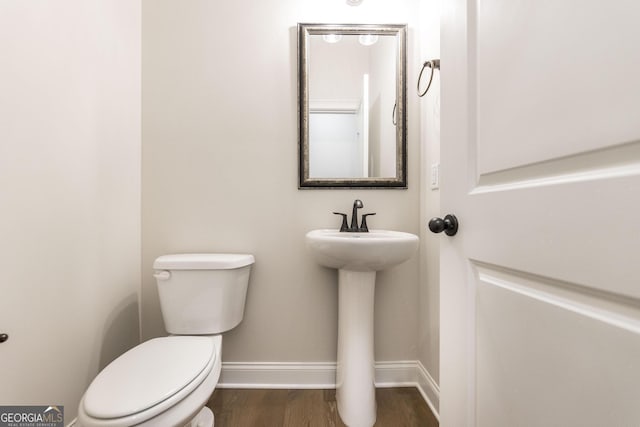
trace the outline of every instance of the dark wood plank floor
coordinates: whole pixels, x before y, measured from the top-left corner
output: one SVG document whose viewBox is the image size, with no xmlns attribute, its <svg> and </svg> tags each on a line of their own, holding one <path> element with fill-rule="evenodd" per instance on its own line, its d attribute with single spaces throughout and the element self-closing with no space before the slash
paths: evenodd
<svg viewBox="0 0 640 427">
<path fill-rule="evenodd" d="M 227 389 L 216 389 L 207 405 L 211 408 L 215 415 L 215 427 L 330 427 L 345 427 L 338 414 L 335 399 L 335 390 Z M 438 422 L 416 388 L 410 387 L 402 388 L 382 388 L 376 389 L 377 406 L 378 404 L 376 427 L 438 427 Z"/>
</svg>

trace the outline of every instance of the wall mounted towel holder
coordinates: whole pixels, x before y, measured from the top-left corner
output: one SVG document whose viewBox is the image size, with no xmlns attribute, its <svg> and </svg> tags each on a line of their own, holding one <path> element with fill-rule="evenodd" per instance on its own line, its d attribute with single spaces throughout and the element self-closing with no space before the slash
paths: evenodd
<svg viewBox="0 0 640 427">
<path fill-rule="evenodd" d="M 440 69 L 440 59 L 433 59 L 425 62 L 424 63 L 418 77 L 417 86 L 418 97 L 423 97 L 428 91 L 431 85 L 433 78 L 434 72 L 436 69 Z M 420 89 L 421 81 L 425 68 L 430 68 L 431 72 L 427 86 L 422 92 Z"/>
</svg>

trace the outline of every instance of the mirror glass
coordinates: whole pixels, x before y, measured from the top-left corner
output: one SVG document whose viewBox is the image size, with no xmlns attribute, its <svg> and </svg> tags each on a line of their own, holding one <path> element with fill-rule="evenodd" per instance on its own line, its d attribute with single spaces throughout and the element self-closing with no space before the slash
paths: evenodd
<svg viewBox="0 0 640 427">
<path fill-rule="evenodd" d="M 298 24 L 299 142 L 299 188 L 406 188 L 406 89 L 405 85 L 406 25 L 366 25 Z"/>
</svg>

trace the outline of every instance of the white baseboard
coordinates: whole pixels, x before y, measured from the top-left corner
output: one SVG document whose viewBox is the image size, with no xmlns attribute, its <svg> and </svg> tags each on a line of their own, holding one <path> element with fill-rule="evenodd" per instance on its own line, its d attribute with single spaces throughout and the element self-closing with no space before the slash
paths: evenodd
<svg viewBox="0 0 640 427">
<path fill-rule="evenodd" d="M 375 362 L 375 383 L 376 387 L 381 388 L 412 386 L 416 386 L 416 361 L 392 361 L 388 362 Z"/>
<path fill-rule="evenodd" d="M 432 377 L 420 361 L 417 361 L 417 382 L 416 386 L 431 409 L 436 418 L 440 421 L 439 416 L 439 397 L 440 395 L 439 386 Z"/>
<path fill-rule="evenodd" d="M 217 388 L 249 388 L 264 389 L 268 388 L 277 389 L 289 388 L 294 389 L 318 389 L 335 388 L 336 363 L 269 363 L 259 362 L 249 363 L 223 362 L 220 379 Z M 412 386 L 417 388 L 437 418 L 439 417 L 439 387 L 420 361 L 394 361 L 392 362 L 377 362 L 375 366 L 375 381 L 376 387 L 383 388 L 391 387 Z"/>
<path fill-rule="evenodd" d="M 336 363 L 271 363 L 259 362 L 247 363 L 223 362 L 221 373 L 217 388 L 230 388 L 283 389 L 287 388 L 300 389 L 312 389 L 335 388 Z"/>
</svg>

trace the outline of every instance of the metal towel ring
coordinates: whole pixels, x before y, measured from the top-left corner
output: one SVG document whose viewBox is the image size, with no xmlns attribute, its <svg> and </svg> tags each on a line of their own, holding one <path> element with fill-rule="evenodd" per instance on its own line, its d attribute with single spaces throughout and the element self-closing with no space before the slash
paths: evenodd
<svg viewBox="0 0 640 427">
<path fill-rule="evenodd" d="M 418 78 L 417 85 L 418 96 L 423 97 L 428 91 L 431 85 L 433 78 L 434 72 L 436 69 L 440 69 L 440 59 L 435 59 L 424 62 Z M 420 90 L 420 85 L 422 76 L 424 71 L 427 67 L 431 68 L 431 72 L 428 83 L 426 88 L 422 93 Z"/>
</svg>

